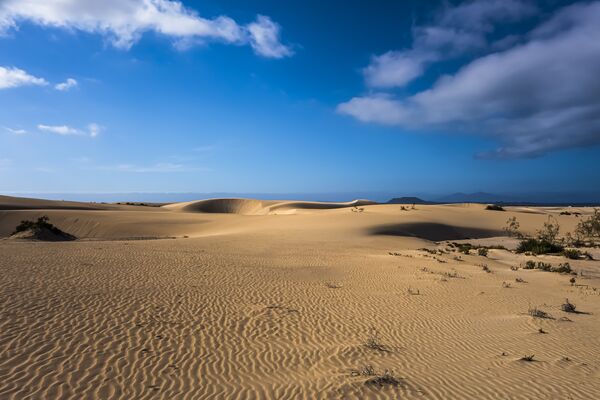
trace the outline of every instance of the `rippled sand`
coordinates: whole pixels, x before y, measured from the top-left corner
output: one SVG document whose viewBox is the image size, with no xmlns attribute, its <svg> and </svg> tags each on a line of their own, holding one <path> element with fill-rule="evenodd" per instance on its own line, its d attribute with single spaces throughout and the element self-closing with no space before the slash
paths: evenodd
<svg viewBox="0 0 600 400">
<path fill-rule="evenodd" d="M 420 399 L 600 399 L 600 275 L 600 261 L 570 261 L 572 267 L 585 273 L 572 287 L 568 275 L 532 270 L 510 270 L 530 258 L 502 250 L 490 250 L 488 257 L 451 252 L 434 255 L 420 248 L 447 249 L 446 243 L 436 244 L 423 238 L 444 234 L 451 241 L 470 236 L 470 242 L 515 244 L 497 235 L 508 216 L 516 215 L 525 230 L 534 231 L 552 212 L 567 230 L 578 221 L 575 216 L 559 216 L 555 209 L 510 209 L 504 213 L 484 210 L 482 206 L 417 206 L 416 210 L 400 211 L 400 206 L 366 204 L 361 212 L 349 206 L 340 208 L 301 207 L 296 203 L 289 207 L 267 205 L 241 207 L 261 215 L 215 214 L 193 208 L 120 207 L 112 209 L 28 209 L 0 211 L 0 235 L 7 236 L 18 220 L 45 214 L 60 227 L 81 238 L 75 242 L 50 243 L 0 239 L 0 399 L 236 399 L 397 398 Z M 378 374 L 390 369 L 400 379 L 400 385 L 365 385 L 371 377 L 355 373 L 370 364 Z M 554 319 L 535 319 L 526 314 L 530 305 L 549 312 Z M 567 297 L 581 313 L 568 315 L 559 309 Z M 538 259 L 557 264 L 567 260 L 547 255 Z M 534 355 L 534 362 L 519 361 L 524 355 Z M 484 262 L 492 272 L 488 274 L 480 267 Z M 377 346 L 366 346 L 370 338 Z"/>
</svg>

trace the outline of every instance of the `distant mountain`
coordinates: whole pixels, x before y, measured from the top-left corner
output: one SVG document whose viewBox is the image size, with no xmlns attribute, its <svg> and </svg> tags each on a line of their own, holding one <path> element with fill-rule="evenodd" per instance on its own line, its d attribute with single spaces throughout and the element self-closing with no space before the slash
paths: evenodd
<svg viewBox="0 0 600 400">
<path fill-rule="evenodd" d="M 393 198 L 386 203 L 389 204 L 436 204 L 433 202 L 427 201 L 419 198 L 417 197 L 396 197 L 398 198 Z"/>
</svg>

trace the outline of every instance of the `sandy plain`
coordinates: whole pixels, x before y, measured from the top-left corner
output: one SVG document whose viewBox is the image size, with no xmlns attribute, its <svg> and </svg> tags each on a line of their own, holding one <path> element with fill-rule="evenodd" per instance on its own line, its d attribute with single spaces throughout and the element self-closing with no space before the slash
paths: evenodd
<svg viewBox="0 0 600 400">
<path fill-rule="evenodd" d="M 516 242 L 501 231 L 508 217 L 516 216 L 524 233 L 532 234 L 553 214 L 565 234 L 593 209 L 570 208 L 571 215 L 561 215 L 562 208 L 507 207 L 505 212 L 489 211 L 479 204 L 421 205 L 401 211 L 401 205 L 379 205 L 364 201 L 340 204 L 226 199 L 173 204 L 160 207 L 33 200 L 0 196 L 0 399 L 550 399 L 600 399 L 600 263 L 600 250 L 588 249 L 595 260 L 567 260 L 561 256 L 528 256 L 513 253 Z M 45 242 L 8 238 L 20 220 L 47 215 L 52 223 L 80 239 L 67 242 Z M 568 261 L 578 274 L 574 285 L 570 275 L 518 268 L 531 259 L 557 265 Z M 504 246 L 510 250 L 490 249 L 487 256 L 459 253 L 451 242 Z M 560 307 L 567 297 L 582 313 L 564 313 Z M 399 384 L 372 383 L 387 370 Z M 527 314 L 531 306 L 546 311 L 552 318 L 535 318 Z M 520 359 L 534 354 L 531 363 Z"/>
</svg>

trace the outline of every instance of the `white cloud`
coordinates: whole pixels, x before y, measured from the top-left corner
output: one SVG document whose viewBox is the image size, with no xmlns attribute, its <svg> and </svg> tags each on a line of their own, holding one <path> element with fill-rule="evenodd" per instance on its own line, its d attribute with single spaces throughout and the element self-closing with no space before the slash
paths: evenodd
<svg viewBox="0 0 600 400">
<path fill-rule="evenodd" d="M 39 130 L 56 134 L 63 136 L 68 136 L 72 135 L 81 136 L 97 137 L 103 128 L 99 125 L 95 123 L 88 124 L 87 130 L 83 130 L 75 128 L 65 125 L 49 125 L 39 124 L 37 127 Z"/>
<path fill-rule="evenodd" d="M 15 135 L 23 135 L 27 133 L 28 132 L 24 129 L 15 129 L 7 127 L 3 127 L 4 130 Z"/>
<path fill-rule="evenodd" d="M 538 156 L 557 149 L 600 143 L 600 65 L 600 2 L 572 5 L 557 12 L 554 17 L 534 30 L 525 43 L 513 47 L 507 50 L 478 58 L 466 65 L 453 75 L 443 76 L 430 88 L 407 97 L 379 94 L 356 97 L 338 106 L 338 111 L 364 121 L 422 129 L 487 135 L 499 140 L 503 145 L 494 151 L 481 153 L 480 157 L 495 157 L 506 158 Z"/>
<path fill-rule="evenodd" d="M 268 18 L 259 16 L 257 21 L 246 26 L 242 26 L 228 16 L 220 16 L 210 19 L 201 17 L 198 13 L 175 0 L 5 0 L 0 3 L 0 31 L 17 28 L 22 21 L 28 21 L 43 26 L 81 31 L 103 35 L 117 48 L 128 49 L 139 40 L 144 33 L 153 32 L 172 38 L 175 43 L 194 43 L 193 39 L 202 40 L 215 40 L 232 44 L 250 44 L 260 56 L 279 58 L 292 54 L 287 48 L 279 42 L 279 27 Z"/>
<path fill-rule="evenodd" d="M 46 80 L 34 76 L 29 74 L 25 71 L 17 68 L 11 67 L 0 67 L 0 90 L 3 89 L 13 88 L 21 86 L 33 86 L 31 85 L 43 86 L 49 84 Z"/>
<path fill-rule="evenodd" d="M 55 85 L 55 89 L 61 91 L 67 91 L 74 87 L 78 86 L 78 82 L 74 79 L 69 77 L 66 81 Z"/>
<path fill-rule="evenodd" d="M 457 6 L 448 6 L 436 16 L 433 24 L 421 26 L 416 26 L 413 30 L 413 42 L 411 47 L 406 49 L 391 51 L 372 57 L 371 64 L 362 70 L 367 85 L 371 87 L 380 88 L 402 87 L 421 76 L 429 64 L 444 59 L 455 57 L 471 51 L 485 49 L 487 45 L 487 35 L 494 31 L 494 23 L 516 21 L 532 15 L 535 11 L 535 7 L 528 1 L 516 0 L 475 0 L 462 3 Z"/>
<path fill-rule="evenodd" d="M 66 136 L 67 135 L 80 135 L 81 131 L 78 130 L 65 125 L 57 126 L 53 126 L 41 124 L 37 126 L 39 130 L 54 133 L 60 135 Z"/>
<path fill-rule="evenodd" d="M 262 56 L 270 58 L 282 58 L 293 54 L 292 50 L 288 47 L 282 44 L 279 37 L 280 31 L 280 26 L 268 17 L 259 14 L 256 21 L 246 26 L 250 36 L 250 43 L 255 52 Z"/>
<path fill-rule="evenodd" d="M 92 137 L 93 138 L 98 136 L 102 130 L 103 128 L 99 125 L 95 123 L 92 123 L 88 125 L 88 130 L 90 137 Z"/>
</svg>

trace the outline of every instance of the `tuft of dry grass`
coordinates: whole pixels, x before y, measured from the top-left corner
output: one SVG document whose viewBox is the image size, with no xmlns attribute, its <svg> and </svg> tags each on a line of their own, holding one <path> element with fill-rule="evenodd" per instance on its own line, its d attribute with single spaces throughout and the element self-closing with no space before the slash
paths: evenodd
<svg viewBox="0 0 600 400">
<path fill-rule="evenodd" d="M 526 355 L 520 358 L 519 361 L 532 362 L 536 360 L 534 360 L 534 356 L 533 354 L 531 355 Z"/>
<path fill-rule="evenodd" d="M 568 313 L 575 313 L 576 311 L 576 307 L 574 304 L 570 303 L 568 299 L 565 299 L 565 304 L 564 302 L 561 306 L 561 310 Z"/>
<path fill-rule="evenodd" d="M 383 344 L 380 338 L 379 333 L 373 326 L 370 330 L 369 334 L 365 343 L 365 346 L 370 349 L 385 352 L 389 351 L 387 347 Z"/>
</svg>

